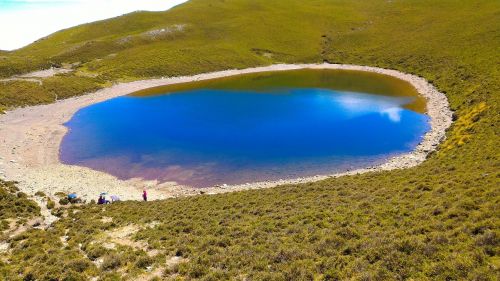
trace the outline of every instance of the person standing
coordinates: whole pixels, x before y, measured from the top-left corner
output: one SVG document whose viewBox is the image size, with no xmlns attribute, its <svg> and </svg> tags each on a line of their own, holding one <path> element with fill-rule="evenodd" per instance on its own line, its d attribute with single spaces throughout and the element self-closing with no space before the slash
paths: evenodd
<svg viewBox="0 0 500 281">
<path fill-rule="evenodd" d="M 147 192 L 144 188 L 143 193 L 143 194 L 142 197 L 143 195 L 143 200 L 146 201 L 147 201 Z"/>
</svg>

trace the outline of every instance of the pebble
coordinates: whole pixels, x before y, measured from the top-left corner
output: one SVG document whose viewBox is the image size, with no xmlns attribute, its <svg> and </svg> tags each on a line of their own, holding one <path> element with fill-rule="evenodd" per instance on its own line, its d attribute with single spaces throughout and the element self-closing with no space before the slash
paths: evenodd
<svg viewBox="0 0 500 281">
<path fill-rule="evenodd" d="M 445 138 L 445 131 L 451 123 L 451 112 L 448 107 L 446 97 L 437 91 L 423 79 L 396 71 L 362 66 L 338 65 L 274 65 L 269 67 L 247 70 L 229 71 L 213 74 L 204 74 L 193 77 L 184 77 L 183 79 L 197 80 L 201 77 L 205 78 L 210 77 L 214 78 L 219 76 L 270 70 L 280 70 L 304 68 L 327 68 L 361 70 L 391 75 L 401 79 L 407 80 L 415 86 L 421 95 L 429 99 L 428 106 L 429 115 L 432 116 L 431 123 L 431 129 L 413 153 L 403 155 L 380 166 L 360 170 L 352 169 L 352 171 L 335 175 L 337 176 L 373 170 L 384 170 L 414 166 L 425 160 L 426 150 L 433 150 L 440 141 Z M 77 186 L 78 191 L 83 194 L 89 190 L 101 189 L 103 181 L 107 183 L 110 177 L 105 177 L 100 181 L 101 173 L 90 173 L 86 170 L 74 169 L 70 170 L 65 166 L 61 165 L 49 170 L 43 169 L 29 177 L 23 176 L 25 186 L 31 184 L 38 179 L 35 190 L 58 190 L 73 189 Z M 266 187 L 270 187 L 283 182 L 288 183 L 306 182 L 326 178 L 322 176 L 295 179 L 290 181 L 285 180 L 256 183 L 245 183 L 244 185 L 232 186 L 225 184 L 216 188 L 226 189 L 224 191 L 218 190 L 219 193 L 233 190 L 250 189 Z M 84 105 L 89 99 L 94 101 L 105 100 L 107 96 L 102 91 L 101 93 L 87 96 L 83 99 L 77 98 L 69 100 L 70 104 L 63 102 L 59 103 L 58 106 L 78 107 Z M 12 150 L 13 155 L 17 151 L 26 152 L 22 149 L 31 142 L 37 146 L 42 145 L 45 133 L 52 128 L 48 126 L 36 130 L 32 135 L 39 135 L 36 139 L 26 143 L 21 148 L 18 143 Z M 119 181 L 110 180 L 109 192 L 122 192 L 124 198 L 131 199 L 136 198 L 128 193 L 136 190 L 124 191 Z M 186 195 L 193 195 L 199 193 L 188 189 L 179 187 L 172 191 L 168 196 L 176 197 Z M 121 89 L 107 90 L 111 96 L 121 95 L 124 90 L 130 90 L 130 85 L 122 84 Z M 39 112 L 37 117 L 46 115 L 46 109 L 40 113 L 40 107 L 29 108 L 30 116 Z M 146 88 L 152 85 L 147 81 L 133 82 L 142 88 Z M 29 170 L 23 166 L 20 172 L 26 174 Z M 7 122 L 0 116 L 0 123 L 11 125 Z M 5 156 L 9 151 L 5 144 Z M 59 177 L 64 177 L 65 181 L 59 181 Z M 52 187 L 54 182 L 58 182 L 56 187 Z M 70 103 L 79 100 L 76 105 Z M 36 140 L 40 140 L 40 144 L 35 144 Z M 43 107 L 50 109 L 50 105 Z M 206 194 L 212 193 L 208 189 Z M 23 163 L 27 160 L 18 160 Z M 16 163 L 13 159 L 10 163 Z M 63 111 L 60 116 L 64 116 Z M 13 158 L 18 156 L 8 156 Z"/>
</svg>

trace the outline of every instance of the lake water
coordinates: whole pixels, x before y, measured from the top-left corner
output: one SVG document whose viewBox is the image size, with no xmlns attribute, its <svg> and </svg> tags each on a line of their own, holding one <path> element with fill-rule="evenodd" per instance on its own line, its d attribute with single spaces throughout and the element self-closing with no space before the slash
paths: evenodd
<svg viewBox="0 0 500 281">
<path fill-rule="evenodd" d="M 203 187 L 218 184 L 238 184 L 257 181 L 293 178 L 344 171 L 378 164 L 393 156 L 412 151 L 429 128 L 424 101 L 408 83 L 388 76 L 364 72 L 328 70 L 298 70 L 293 71 L 253 74 L 150 89 L 128 96 L 111 99 L 79 110 L 66 125 L 70 129 L 61 144 L 60 157 L 63 163 L 83 166 L 110 173 L 122 179 L 139 178 L 172 181 L 196 187 Z"/>
</svg>

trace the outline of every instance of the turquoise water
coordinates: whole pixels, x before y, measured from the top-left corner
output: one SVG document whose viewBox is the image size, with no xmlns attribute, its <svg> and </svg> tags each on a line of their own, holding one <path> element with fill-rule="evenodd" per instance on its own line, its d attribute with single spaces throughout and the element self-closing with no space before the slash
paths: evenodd
<svg viewBox="0 0 500 281">
<path fill-rule="evenodd" d="M 173 181 L 191 186 L 202 187 L 218 184 L 239 184 L 249 182 L 292 178 L 336 172 L 379 164 L 392 156 L 411 151 L 429 128 L 427 115 L 404 108 L 414 100 L 410 97 L 387 96 L 356 92 L 346 92 L 323 88 L 281 88 L 264 90 L 193 89 L 152 96 L 126 96 L 113 99 L 81 109 L 66 125 L 70 129 L 61 146 L 60 157 L 63 163 L 83 166 L 110 173 L 122 179 L 139 178 Z"/>
</svg>

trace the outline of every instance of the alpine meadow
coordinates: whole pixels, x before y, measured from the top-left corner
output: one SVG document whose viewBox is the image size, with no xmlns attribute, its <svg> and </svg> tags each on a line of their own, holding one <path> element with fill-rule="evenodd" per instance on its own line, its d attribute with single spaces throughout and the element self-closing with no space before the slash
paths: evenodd
<svg viewBox="0 0 500 281">
<path fill-rule="evenodd" d="M 70 203 L 66 193 L 23 190 L 21 184 L 0 174 L 0 280 L 486 280 L 500 280 L 500 107 L 500 1 L 490 0 L 309 0 L 192 0 L 163 12 L 136 12 L 59 31 L 18 50 L 0 52 L 0 117 L 16 110 L 82 96 L 122 83 L 157 78 L 188 76 L 219 71 L 285 64 L 346 64 L 390 69 L 424 78 L 448 99 L 453 121 L 441 143 L 430 152 L 424 162 L 414 167 L 330 177 L 319 181 L 257 189 L 211 194 L 199 189 L 194 196 L 182 196 L 145 202 L 126 200 L 107 205 Z M 25 74 L 52 68 L 56 74 L 44 76 Z M 0 162 L 9 162 L 11 155 L 0 155 Z M 0 118 L 0 140 L 6 135 Z"/>
</svg>

